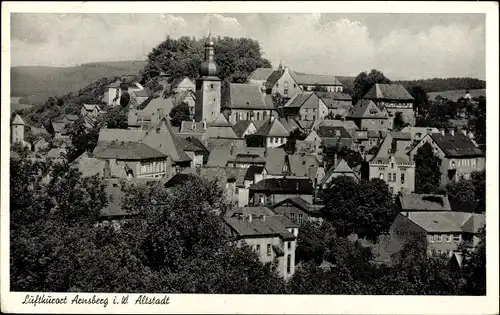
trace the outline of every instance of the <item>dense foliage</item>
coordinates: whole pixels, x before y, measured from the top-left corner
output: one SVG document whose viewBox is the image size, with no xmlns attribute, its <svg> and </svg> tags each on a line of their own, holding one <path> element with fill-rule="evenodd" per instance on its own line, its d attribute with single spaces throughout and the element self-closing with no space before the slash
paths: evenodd
<svg viewBox="0 0 500 315">
<path fill-rule="evenodd" d="M 429 79 L 407 80 L 400 80 L 394 81 L 394 83 L 401 84 L 409 91 L 418 86 L 422 88 L 428 92 L 437 92 L 451 90 L 478 89 L 486 89 L 486 82 L 483 80 L 467 77 L 452 77 L 450 78 L 433 78 Z"/>
<path fill-rule="evenodd" d="M 163 71 L 173 78 L 179 78 L 185 76 L 196 78 L 199 76 L 199 69 L 201 64 L 204 59 L 204 50 L 205 38 L 197 39 L 186 37 L 182 37 L 175 39 L 168 36 L 165 40 L 152 50 L 148 57 L 148 64 L 141 73 L 143 82 L 151 82 L 159 73 L 159 71 Z M 228 82 L 244 83 L 249 74 L 257 68 L 262 67 L 271 67 L 270 62 L 262 57 L 262 53 L 258 41 L 247 38 L 218 37 L 212 39 L 214 43 L 215 55 L 215 61 L 219 67 L 219 78 Z"/>
<path fill-rule="evenodd" d="M 169 114 L 171 123 L 173 126 L 180 127 L 183 120 L 184 121 L 189 121 L 190 119 L 190 114 L 189 105 L 185 102 L 181 102 L 180 104 L 172 108 L 172 109 Z"/>
<path fill-rule="evenodd" d="M 432 146 L 428 143 L 424 143 L 421 147 L 417 149 L 417 153 L 414 155 L 415 169 L 415 193 L 431 194 L 440 192 L 441 175 L 441 171 L 440 167 L 442 162 L 440 158 L 434 154 Z"/>
<path fill-rule="evenodd" d="M 365 94 L 369 91 L 374 84 L 379 83 L 391 83 L 391 80 L 385 77 L 383 73 L 375 69 L 371 69 L 370 73 L 362 72 L 355 77 L 353 89 L 352 100 L 353 104 L 356 104 L 358 100 L 362 99 Z"/>
<path fill-rule="evenodd" d="M 446 190 L 450 199 L 451 200 L 458 203 L 458 208 L 463 208 L 468 211 L 472 211 L 480 213 L 484 213 L 486 209 L 486 171 L 472 173 L 470 179 L 462 179 L 458 181 L 451 182 L 446 186 Z"/>
<path fill-rule="evenodd" d="M 323 200 L 325 200 L 325 206 L 322 210 L 323 217 L 333 224 L 339 236 L 347 236 L 352 233 L 356 233 L 362 237 L 367 237 L 371 239 L 375 239 L 382 233 L 386 232 L 392 223 L 397 213 L 393 197 L 384 181 L 377 178 L 376 179 L 356 181 L 351 177 L 341 176 L 333 179 L 323 193 Z"/>
</svg>

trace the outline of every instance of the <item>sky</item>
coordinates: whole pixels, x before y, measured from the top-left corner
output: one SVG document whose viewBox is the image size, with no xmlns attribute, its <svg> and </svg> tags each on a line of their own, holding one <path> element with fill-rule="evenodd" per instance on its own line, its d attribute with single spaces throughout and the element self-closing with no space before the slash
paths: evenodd
<svg viewBox="0 0 500 315">
<path fill-rule="evenodd" d="M 486 74 L 485 49 L 485 14 L 379 14 L 343 14 L 339 13 L 287 14 L 266 13 L 238 14 L 100 14 L 96 13 L 84 14 L 12 13 L 11 18 L 11 66 L 30 65 L 53 66 L 68 66 L 97 61 L 145 60 L 148 53 L 168 35 L 175 37 L 186 36 L 203 37 L 208 34 L 209 24 L 213 36 L 249 37 L 259 41 L 265 58 L 269 59 L 275 68 L 281 62 L 295 71 L 342 76 L 354 76 L 363 71 L 378 69 L 391 79 L 410 79 L 440 77 L 474 77 L 485 80 Z"/>
</svg>

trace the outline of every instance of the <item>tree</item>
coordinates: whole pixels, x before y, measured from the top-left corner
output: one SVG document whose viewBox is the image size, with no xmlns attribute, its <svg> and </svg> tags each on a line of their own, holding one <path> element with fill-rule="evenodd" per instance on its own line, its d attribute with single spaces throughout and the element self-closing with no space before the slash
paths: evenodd
<svg viewBox="0 0 500 315">
<path fill-rule="evenodd" d="M 389 79 L 385 77 L 383 73 L 373 68 L 370 73 L 362 72 L 357 76 L 354 82 L 353 92 L 352 99 L 354 105 L 358 100 L 362 99 L 365 94 L 369 91 L 374 84 L 380 83 L 384 84 L 391 83 Z"/>
<path fill-rule="evenodd" d="M 475 188 L 471 181 L 467 180 L 460 180 L 458 181 L 450 182 L 446 187 L 447 193 L 448 191 L 449 196 L 455 200 L 458 200 L 462 202 L 467 202 L 467 203 L 475 201 L 475 196 L 474 192 Z"/>
<path fill-rule="evenodd" d="M 283 147 L 285 151 L 291 153 L 289 154 L 294 154 L 296 151 L 296 145 L 297 141 L 302 141 L 308 136 L 298 128 L 290 132 L 287 142 Z"/>
<path fill-rule="evenodd" d="M 471 255 L 467 255 L 467 252 L 465 252 L 467 259 L 464 260 L 463 271 L 465 278 L 464 293 L 470 295 L 486 295 L 486 230 L 484 227 L 480 232 L 480 240 L 476 249 Z"/>
<path fill-rule="evenodd" d="M 432 146 L 426 143 L 420 147 L 414 157 L 415 167 L 415 189 L 416 193 L 422 193 L 427 194 L 438 193 L 440 189 L 441 177 L 441 171 L 440 167 L 441 163 L 441 159 L 434 154 Z"/>
<path fill-rule="evenodd" d="M 403 116 L 401 112 L 396 112 L 394 119 L 393 126 L 393 130 L 396 131 L 400 131 L 405 127 L 409 125 L 409 124 L 404 121 Z"/>
<path fill-rule="evenodd" d="M 87 152 L 91 153 L 97 145 L 100 130 L 102 126 L 106 123 L 104 119 L 100 117 L 98 117 L 95 122 L 94 126 L 88 129 L 83 119 L 79 119 L 70 126 L 68 131 L 71 141 L 71 146 L 69 146 L 68 155 L 67 157 L 69 162 L 73 161 L 75 159 L 83 153 Z M 107 114 L 114 119 L 118 119 L 118 116 L 111 116 L 115 112 L 111 112 Z"/>
<path fill-rule="evenodd" d="M 344 159 L 351 168 L 357 167 L 359 165 L 364 161 L 360 153 L 349 148 L 345 146 L 340 147 L 337 143 L 337 145 L 333 147 L 324 148 L 323 151 L 324 155 L 323 158 L 325 169 L 329 169 L 333 166 L 335 156 L 338 162 L 340 159 Z"/>
<path fill-rule="evenodd" d="M 425 117 L 428 115 L 429 111 L 429 99 L 427 93 L 422 87 L 418 86 L 413 86 L 409 91 L 412 96 L 415 100 L 414 101 L 414 109 L 417 114 L 417 116 Z"/>
<path fill-rule="evenodd" d="M 387 184 L 381 179 L 361 180 L 359 183 L 350 177 L 345 176 L 341 176 L 333 179 L 323 193 L 326 203 L 322 211 L 324 218 L 333 224 L 339 236 L 346 236 L 352 233 L 356 233 L 361 237 L 367 237 L 375 240 L 377 236 L 388 230 L 394 219 L 397 213 L 392 194 L 389 192 Z"/>
<path fill-rule="evenodd" d="M 172 108 L 172 109 L 169 114 L 170 118 L 171 118 L 171 122 L 173 126 L 180 127 L 183 120 L 184 121 L 189 121 L 190 119 L 189 105 L 185 102 L 181 102 L 180 104 Z"/>
<path fill-rule="evenodd" d="M 173 78 L 177 78 L 185 76 L 196 78 L 199 76 L 199 68 L 204 59 L 204 46 L 206 39 L 196 39 L 183 36 L 177 39 L 168 36 L 165 40 L 153 49 L 148 55 L 148 64 L 141 73 L 142 81 L 148 82 L 155 78 L 158 74 L 159 70 L 169 73 Z M 245 82 L 249 74 L 256 69 L 262 67 L 271 68 L 270 62 L 262 57 L 262 53 L 258 41 L 252 39 L 246 38 L 217 37 L 212 39 L 214 43 L 215 55 L 215 61 L 219 67 L 219 72 L 218 76 L 224 81 L 231 82 Z"/>
<path fill-rule="evenodd" d="M 128 129 L 128 117 L 129 111 L 130 111 L 128 106 L 123 107 L 121 106 L 114 107 L 109 111 L 108 111 L 104 117 L 105 121 L 106 127 L 110 129 Z"/>
<path fill-rule="evenodd" d="M 300 226 L 300 232 L 296 243 L 301 245 L 296 247 L 296 263 L 303 262 L 313 261 L 316 265 L 320 265 L 327 256 L 329 249 L 335 241 L 336 237 L 335 229 L 333 227 L 328 221 L 321 224 L 314 222 L 306 222 Z"/>
<path fill-rule="evenodd" d="M 126 91 L 124 91 L 120 97 L 120 106 L 123 108 L 128 107 L 129 104 L 131 100 L 130 94 Z"/>
<path fill-rule="evenodd" d="M 261 147 L 263 146 L 263 142 L 262 137 L 257 135 L 251 134 L 252 135 L 247 135 L 245 136 L 246 146 L 249 147 Z"/>
</svg>

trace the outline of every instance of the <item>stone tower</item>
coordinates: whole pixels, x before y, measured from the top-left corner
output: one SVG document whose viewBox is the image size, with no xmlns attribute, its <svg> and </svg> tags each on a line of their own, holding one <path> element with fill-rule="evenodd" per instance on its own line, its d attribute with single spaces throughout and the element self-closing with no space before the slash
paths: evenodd
<svg viewBox="0 0 500 315">
<path fill-rule="evenodd" d="M 214 122 L 219 115 L 221 110 L 221 80 L 217 77 L 218 73 L 218 67 L 214 59 L 214 44 L 209 33 L 209 35 L 205 44 L 205 59 L 201 65 L 200 70 L 200 78 L 196 80 L 196 92 L 195 115 L 195 120 L 197 121 Z"/>
<path fill-rule="evenodd" d="M 11 128 L 12 140 L 13 143 L 20 142 L 18 143 L 24 144 L 24 132 L 25 124 L 21 117 L 17 114 L 11 124 Z"/>
</svg>

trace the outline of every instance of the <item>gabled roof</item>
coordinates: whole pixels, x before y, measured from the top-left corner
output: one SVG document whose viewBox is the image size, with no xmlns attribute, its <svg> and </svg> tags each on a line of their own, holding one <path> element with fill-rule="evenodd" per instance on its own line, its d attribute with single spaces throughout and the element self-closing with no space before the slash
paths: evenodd
<svg viewBox="0 0 500 315">
<path fill-rule="evenodd" d="M 369 91 L 365 94 L 363 98 L 373 100 L 381 99 L 390 100 L 402 100 L 413 101 L 414 99 L 408 91 L 400 84 L 380 84 L 378 83 L 373 85 Z"/>
<path fill-rule="evenodd" d="M 384 112 L 378 107 L 375 104 L 372 100 L 362 99 L 357 102 L 355 106 L 351 109 L 347 117 L 352 118 L 362 118 L 373 119 L 377 118 L 382 119 L 387 119 L 388 117 L 386 112 Z"/>
<path fill-rule="evenodd" d="M 174 107 L 173 98 L 164 98 L 160 96 L 150 100 L 146 107 L 142 109 L 143 113 L 150 115 L 153 113 L 157 113 L 160 117 L 164 116 L 168 116 L 173 107 Z"/>
<path fill-rule="evenodd" d="M 93 176 L 94 175 L 100 173 L 102 174 L 105 166 L 105 161 L 95 158 L 91 156 L 86 152 L 81 155 L 70 164 L 76 165 L 78 169 L 82 174 L 83 177 Z"/>
<path fill-rule="evenodd" d="M 298 73 L 290 70 L 290 74 L 298 84 L 303 85 L 315 85 L 326 86 L 324 85 L 333 86 L 331 85 L 338 86 L 342 86 L 342 84 L 335 76 L 325 75 L 310 74 Z"/>
<path fill-rule="evenodd" d="M 289 133 L 279 120 L 274 118 L 275 117 L 271 117 L 256 131 L 255 135 L 270 137 L 287 137 L 290 135 Z"/>
<path fill-rule="evenodd" d="M 313 121 L 303 120 L 297 120 L 296 122 L 302 130 L 303 129 L 312 129 L 315 122 L 319 122 L 320 120 Z"/>
<path fill-rule="evenodd" d="M 343 175 L 348 174 L 352 174 L 358 179 L 360 178 L 359 177 L 357 173 L 353 171 L 353 170 L 347 163 L 344 159 L 340 159 L 337 163 L 337 164 L 332 166 L 321 180 L 320 185 L 324 185 L 331 177 L 334 174 L 339 174 Z"/>
<path fill-rule="evenodd" d="M 289 108 L 300 108 L 303 106 L 307 105 L 306 107 L 308 108 L 314 106 L 312 105 L 316 105 L 317 108 L 318 101 L 318 97 L 312 92 L 304 92 L 300 93 L 296 93 L 284 106 L 284 107 Z"/>
<path fill-rule="evenodd" d="M 191 78 L 187 77 L 180 77 L 182 78 L 178 78 L 174 79 L 172 83 L 171 82 L 171 87 L 174 89 L 178 87 L 181 83 L 185 81 L 186 83 L 190 85 L 195 86 L 195 84 L 193 80 Z"/>
<path fill-rule="evenodd" d="M 408 133 L 409 133 L 413 136 L 411 137 L 415 137 L 416 134 L 421 134 L 419 135 L 423 136 L 427 133 L 438 133 L 439 131 L 437 128 L 433 127 L 419 127 L 407 126 L 402 129 L 401 132 Z"/>
<path fill-rule="evenodd" d="M 411 194 L 399 196 L 400 203 L 403 210 L 413 210 L 422 211 L 426 210 L 441 211 L 450 211 L 452 210 L 447 196 L 428 194 L 417 194 L 413 193 Z"/>
<path fill-rule="evenodd" d="M 282 175 L 283 167 L 285 163 L 286 151 L 282 148 L 268 148 L 263 152 L 266 163 L 265 168 L 268 174 L 273 175 Z"/>
<path fill-rule="evenodd" d="M 412 137 L 410 133 L 402 132 L 390 132 L 391 135 L 393 139 L 400 140 L 412 140 Z"/>
<path fill-rule="evenodd" d="M 251 215 L 254 217 L 259 217 L 263 215 L 268 216 L 274 216 L 275 214 L 272 210 L 267 207 L 263 206 L 248 206 L 244 207 L 241 207 L 230 210 L 226 212 L 225 216 L 228 217 L 233 217 L 237 215 L 241 215 L 246 216 Z"/>
<path fill-rule="evenodd" d="M 354 142 L 352 138 L 323 138 L 321 142 L 322 146 L 326 147 L 324 148 L 329 148 L 338 146 L 339 148 L 346 147 L 352 147 L 352 146 Z"/>
<path fill-rule="evenodd" d="M 271 68 L 257 68 L 249 75 L 248 80 L 262 80 L 266 81 L 273 72 L 274 70 Z"/>
<path fill-rule="evenodd" d="M 484 227 L 485 221 L 485 214 L 479 214 L 451 211 L 416 211 L 408 213 L 408 219 L 416 224 L 426 231 L 432 233 L 461 232 L 478 233 L 480 228 Z"/>
<path fill-rule="evenodd" d="M 311 179 L 311 180 L 315 178 L 319 166 L 319 162 L 316 157 L 317 156 L 311 155 L 294 154 L 292 155 L 287 155 L 288 159 L 290 168 L 289 170 L 290 174 L 294 176 L 307 177 Z"/>
<path fill-rule="evenodd" d="M 226 147 L 215 147 L 210 151 L 206 167 L 224 167 L 228 164 L 227 163 L 231 158 L 230 148 Z"/>
<path fill-rule="evenodd" d="M 290 227 L 295 224 L 283 216 L 275 216 L 266 216 L 264 220 L 258 218 L 252 219 L 251 223 L 247 218 L 242 216 L 240 217 L 225 217 L 224 220 L 228 226 L 241 237 L 275 236 L 287 240 L 292 240 L 296 238 L 293 234 L 288 231 L 285 223 L 289 223 Z"/>
<path fill-rule="evenodd" d="M 96 147 L 93 152 L 93 156 L 97 158 L 106 159 L 131 160 L 139 160 L 159 158 L 164 158 L 169 156 L 143 143 L 135 142 L 100 142 Z"/>
<path fill-rule="evenodd" d="M 192 99 L 196 100 L 196 96 L 194 92 L 191 90 L 183 90 L 183 91 L 175 95 L 173 101 L 175 106 L 177 106 L 181 104 L 188 96 L 194 98 Z"/>
<path fill-rule="evenodd" d="M 101 109 L 99 105 L 95 104 L 82 104 L 82 107 L 87 111 L 91 112 L 95 109 L 98 109 L 96 110 L 101 111 Z"/>
<path fill-rule="evenodd" d="M 273 193 L 284 194 L 292 193 L 295 194 L 313 194 L 313 187 L 311 181 L 307 178 L 267 178 L 269 179 L 264 179 L 250 186 L 249 189 L 251 191 L 264 191 Z"/>
<path fill-rule="evenodd" d="M 405 153 L 407 152 L 400 150 L 395 151 L 397 152 L 392 152 L 392 143 L 394 139 L 389 132 L 385 137 L 380 146 L 376 154 L 375 154 L 370 162 L 381 162 L 385 163 L 393 156 L 398 163 L 412 163 L 411 158 Z"/>
<path fill-rule="evenodd" d="M 20 115 L 16 114 L 16 115 L 11 124 L 14 125 L 26 125 L 24 121 L 23 120 Z"/>
<path fill-rule="evenodd" d="M 483 156 L 484 154 L 472 141 L 469 137 L 461 133 L 456 133 L 452 135 L 448 133 L 444 135 L 440 133 L 433 133 L 429 135 L 434 141 L 441 149 L 447 157 L 456 157 L 479 156 Z"/>
<path fill-rule="evenodd" d="M 250 165 L 245 174 L 245 175 L 244 179 L 246 180 L 253 181 L 256 174 L 262 174 L 262 173 L 264 169 L 264 165 Z"/>
<path fill-rule="evenodd" d="M 134 93 L 136 97 L 146 97 L 146 98 L 150 96 L 151 94 L 149 89 L 148 88 L 144 88 L 143 90 L 134 91 L 131 93 Z"/>
<path fill-rule="evenodd" d="M 216 119 L 215 121 L 207 124 L 207 129 L 205 134 L 208 139 L 219 139 L 217 138 L 226 139 L 239 139 L 234 130 L 232 125 L 228 122 L 224 115 L 221 113 Z"/>
<path fill-rule="evenodd" d="M 294 196 L 296 197 L 291 197 L 283 200 L 273 205 L 273 212 L 276 208 L 277 211 L 282 212 L 286 212 L 286 208 L 290 208 L 291 204 L 292 205 L 301 210 L 309 214 L 318 214 L 320 210 L 323 206 L 320 205 L 310 204 L 305 200 L 299 196 Z"/>
<path fill-rule="evenodd" d="M 182 149 L 186 152 L 199 152 L 208 153 L 208 151 L 202 143 L 201 141 L 193 137 L 189 137 L 185 138 L 178 138 L 178 142 L 180 143 Z"/>
<path fill-rule="evenodd" d="M 352 121 L 332 120 L 324 120 L 322 121 L 318 121 L 314 128 L 316 128 L 320 126 L 341 126 L 345 128 L 347 130 L 357 129 L 358 128 L 356 124 Z"/>
<path fill-rule="evenodd" d="M 281 117 L 283 118 L 279 118 L 280 123 L 284 126 L 286 130 L 290 133 L 294 130 L 300 128 L 293 118 L 289 117 L 285 118 Z"/>
<path fill-rule="evenodd" d="M 250 120 L 241 120 L 237 122 L 235 123 L 237 124 L 233 125 L 233 128 L 236 134 L 239 138 L 243 138 L 243 136 L 245 132 L 251 124 L 253 124 L 254 123 Z"/>
<path fill-rule="evenodd" d="M 274 107 L 267 103 L 266 103 L 259 86 L 249 84 L 229 83 L 229 91 L 228 98 L 225 103 L 224 107 L 234 109 L 274 109 Z"/>
<path fill-rule="evenodd" d="M 352 138 L 351 136 L 344 127 L 338 126 L 319 126 L 317 129 L 317 133 L 320 138 L 337 138 L 348 139 Z"/>
<path fill-rule="evenodd" d="M 339 101 L 337 100 L 344 101 L 352 101 L 352 97 L 349 94 L 340 92 L 322 92 L 316 91 L 318 92 L 314 92 L 317 96 L 323 100 L 326 105 L 330 108 L 333 104 L 333 101 Z"/>
<path fill-rule="evenodd" d="M 278 80 L 280 79 L 284 72 L 283 70 L 274 70 L 270 75 L 267 80 L 265 84 L 266 88 L 268 89 L 272 89 Z"/>
</svg>

